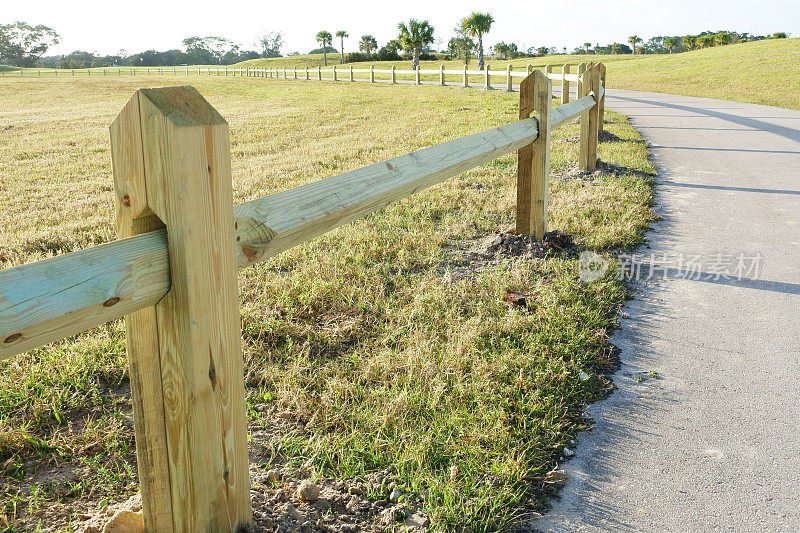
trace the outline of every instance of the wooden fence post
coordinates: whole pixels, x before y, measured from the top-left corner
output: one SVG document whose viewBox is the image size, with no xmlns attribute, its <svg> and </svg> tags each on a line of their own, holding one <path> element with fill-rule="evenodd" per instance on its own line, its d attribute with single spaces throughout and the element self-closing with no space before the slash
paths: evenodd
<svg viewBox="0 0 800 533">
<path fill-rule="evenodd" d="M 513 89 L 512 76 L 512 66 L 510 63 L 507 67 L 506 80 L 506 91 L 510 93 Z"/>
<path fill-rule="evenodd" d="M 110 126 L 119 236 L 123 238 L 165 227 L 168 235 L 171 290 L 155 306 L 127 315 L 126 324 L 138 465 L 146 530 L 156 532 L 237 531 L 251 520 L 245 404 L 235 256 L 232 244 L 234 229 L 229 132 L 227 123 L 205 99 L 191 86 L 138 90 Z"/>
<path fill-rule="evenodd" d="M 583 113 L 580 119 L 580 146 L 578 164 L 579 170 L 594 170 L 596 167 L 597 156 L 598 134 L 599 102 L 597 100 L 594 106 Z M 583 75 L 582 92 L 579 96 L 587 96 L 594 90 L 596 101 L 599 91 L 600 78 L 598 69 L 593 67 L 586 70 Z"/>
<path fill-rule="evenodd" d="M 570 99 L 570 84 L 567 78 L 570 72 L 570 65 L 565 63 L 562 67 L 562 86 L 561 105 L 569 103 Z"/>
<path fill-rule="evenodd" d="M 490 79 L 490 68 L 488 64 L 485 67 L 485 90 L 489 90 L 492 89 Z"/>
<path fill-rule="evenodd" d="M 526 119 L 536 110 L 539 114 L 537 139 L 533 143 L 518 150 L 517 207 L 516 230 L 517 234 L 529 234 L 541 240 L 547 230 L 548 192 L 548 182 L 550 158 L 550 113 L 552 105 L 552 83 L 542 71 L 536 70 L 533 74 L 525 78 L 520 85 L 520 104 L 519 115 L 520 119 Z"/>
<path fill-rule="evenodd" d="M 305 80 L 309 80 L 310 79 L 309 74 L 309 69 L 307 65 L 305 67 Z"/>
<path fill-rule="evenodd" d="M 445 85 L 445 81 L 444 64 L 443 64 L 441 65 L 440 66 L 440 85 L 444 86 Z"/>
<path fill-rule="evenodd" d="M 321 67 L 322 66 L 318 66 L 318 80 L 320 81 L 322 80 Z"/>
<path fill-rule="evenodd" d="M 374 69 L 374 65 L 370 65 L 370 69 L 369 77 L 370 83 L 375 83 Z"/>
<path fill-rule="evenodd" d="M 352 82 L 354 81 L 353 72 L 353 67 L 351 64 L 349 67 L 349 81 Z"/>
<path fill-rule="evenodd" d="M 533 66 L 530 64 L 528 64 L 527 69 L 527 73 L 528 75 L 532 74 L 534 70 L 533 71 Z"/>
<path fill-rule="evenodd" d="M 552 66 L 551 64 L 547 64 L 544 71 L 545 75 L 549 77 L 550 74 L 552 74 Z"/>
<path fill-rule="evenodd" d="M 577 91 L 578 99 L 583 95 L 582 76 L 586 69 L 587 68 L 586 63 L 580 63 L 578 66 L 577 76 L 578 74 Z"/>
<path fill-rule="evenodd" d="M 396 84 L 396 78 L 395 67 L 393 64 L 391 67 L 391 82 L 392 84 Z"/>
<path fill-rule="evenodd" d="M 337 72 L 335 63 L 332 68 L 333 68 L 333 81 L 338 81 L 337 76 Z"/>
<path fill-rule="evenodd" d="M 598 114 L 598 128 L 601 133 L 604 129 L 604 118 L 605 96 L 605 91 L 603 95 L 598 103 L 599 107 Z M 606 89 L 606 66 L 601 62 L 595 67 L 599 72 L 600 83 L 604 90 Z"/>
</svg>

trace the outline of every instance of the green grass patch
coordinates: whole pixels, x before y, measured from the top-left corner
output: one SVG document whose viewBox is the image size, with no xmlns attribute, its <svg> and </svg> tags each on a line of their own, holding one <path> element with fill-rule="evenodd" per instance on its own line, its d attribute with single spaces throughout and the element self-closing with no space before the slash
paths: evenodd
<svg viewBox="0 0 800 533">
<path fill-rule="evenodd" d="M 582 409 L 609 388 L 601 373 L 610 367 L 608 336 L 626 292 L 612 276 L 587 285 L 579 281 L 577 260 L 571 255 L 555 255 L 536 261 L 505 259 L 464 278 L 451 278 L 448 245 L 495 232 L 513 222 L 516 163 L 513 153 L 434 187 L 239 274 L 248 403 L 252 424 L 271 423 L 253 407 L 268 402 L 272 413 L 288 413 L 302 422 L 300 428 L 276 434 L 270 446 L 291 463 L 308 465 L 322 475 L 349 479 L 393 465 L 405 490 L 430 493 L 425 509 L 438 531 L 466 525 L 477 531 L 504 529 L 513 523 L 571 435 L 586 425 Z M 244 201 L 516 120 L 519 95 L 453 88 L 293 82 L 201 76 L 190 80 L 230 122 L 235 201 Z M 69 516 L 103 499 L 119 500 L 137 489 L 123 324 L 115 322 L 0 364 L 0 459 L 3 487 L 0 511 L 9 527 L 26 527 L 62 508 L 63 516 L 50 528 L 68 528 Z M 137 87 L 176 83 L 166 77 L 48 79 L 0 79 L 0 266 L 6 268 L 115 239 L 108 125 Z M 606 128 L 620 140 L 600 144 L 600 158 L 633 170 L 582 183 L 553 179 L 550 227 L 572 233 L 579 244 L 601 251 L 637 245 L 652 218 L 651 166 L 644 143 L 623 116 L 608 112 Z M 578 125 L 570 124 L 555 132 L 551 159 L 555 174 L 576 161 Z M 509 306 L 503 299 L 508 290 L 529 294 L 527 307 Z M 69 466 L 68 475 L 41 477 Z"/>
</svg>

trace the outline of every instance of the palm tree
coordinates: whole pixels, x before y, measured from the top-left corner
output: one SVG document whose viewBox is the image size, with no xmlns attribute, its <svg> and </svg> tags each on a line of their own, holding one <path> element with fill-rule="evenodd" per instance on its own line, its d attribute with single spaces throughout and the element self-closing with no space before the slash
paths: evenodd
<svg viewBox="0 0 800 533">
<path fill-rule="evenodd" d="M 341 46 L 341 53 L 340 64 L 344 64 L 344 46 L 343 42 L 344 38 L 348 38 L 349 36 L 348 32 L 347 32 L 343 30 L 340 30 L 336 32 L 336 37 L 340 38 Z"/>
<path fill-rule="evenodd" d="M 696 37 L 692 35 L 687 35 L 682 38 L 682 43 L 684 47 L 688 50 L 693 50 L 696 45 Z"/>
<path fill-rule="evenodd" d="M 415 19 L 410 19 L 408 25 L 402 22 L 397 25 L 400 31 L 398 39 L 403 49 L 407 51 L 411 51 L 413 59 L 412 67 L 415 71 L 419 69 L 419 58 L 422 48 L 434 42 L 434 28 L 430 25 L 428 21 L 419 21 Z"/>
<path fill-rule="evenodd" d="M 585 44 L 584 42 L 584 47 L 587 54 L 589 53 L 589 48 L 591 47 L 591 43 L 590 42 L 586 42 Z"/>
<path fill-rule="evenodd" d="M 484 34 L 489 32 L 494 21 L 493 17 L 488 13 L 473 12 L 470 16 L 462 20 L 462 28 L 468 36 L 477 37 L 478 43 L 478 70 L 484 70 L 484 58 L 482 38 Z"/>
<path fill-rule="evenodd" d="M 632 46 L 634 56 L 636 53 L 636 46 L 637 44 L 642 42 L 642 39 L 637 35 L 633 35 L 629 37 L 628 41 Z"/>
<path fill-rule="evenodd" d="M 327 66 L 327 49 L 330 45 L 332 41 L 332 35 L 327 31 L 324 30 L 317 33 L 316 38 L 317 42 L 321 43 L 323 51 L 324 65 Z"/>
<path fill-rule="evenodd" d="M 664 45 L 667 49 L 670 54 L 672 53 L 673 49 L 677 48 L 680 44 L 680 39 L 677 37 L 667 37 L 664 42 Z"/>
<path fill-rule="evenodd" d="M 713 46 L 715 42 L 713 35 L 705 34 L 697 37 L 695 42 L 697 46 L 701 48 L 705 48 Z"/>
<path fill-rule="evenodd" d="M 367 55 L 371 55 L 372 52 L 378 48 L 378 44 L 376 39 L 370 35 L 363 35 L 359 44 L 359 50 L 366 53 Z"/>
</svg>

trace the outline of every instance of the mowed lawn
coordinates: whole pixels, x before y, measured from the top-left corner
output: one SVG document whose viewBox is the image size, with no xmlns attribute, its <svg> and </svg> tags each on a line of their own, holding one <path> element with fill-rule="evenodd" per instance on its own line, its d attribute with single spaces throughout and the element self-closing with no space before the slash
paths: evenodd
<svg viewBox="0 0 800 533">
<path fill-rule="evenodd" d="M 541 259 L 500 258 L 477 265 L 460 264 L 452 248 L 489 238 L 514 221 L 516 157 L 510 154 L 239 274 L 248 406 L 251 428 L 272 427 L 270 445 L 276 459 L 312 469 L 319 475 L 347 480 L 392 466 L 406 494 L 427 494 L 423 508 L 438 531 L 464 525 L 478 532 L 507 528 L 527 509 L 537 507 L 542 481 L 576 431 L 587 426 L 583 407 L 610 389 L 603 373 L 613 366 L 608 336 L 626 295 L 622 284 L 611 275 L 586 285 L 579 280 L 577 254 L 553 252 Z M 123 322 L 119 321 L 0 363 L 0 528 L 28 527 L 40 520 L 43 529 L 69 529 L 70 517 L 105 502 L 125 500 L 137 487 Z M 245 201 L 516 120 L 519 95 L 502 92 L 447 88 L 192 77 L 190 81 L 230 122 L 235 202 Z M 0 79 L 0 268 L 7 268 L 116 239 L 108 126 L 137 87 L 175 84 L 175 78 L 80 78 L 75 79 Z M 611 141 L 599 144 L 601 159 L 638 171 L 579 180 L 557 177 L 577 160 L 576 123 L 557 131 L 553 143 L 550 227 L 573 235 L 576 243 L 602 252 L 635 246 L 652 220 L 652 168 L 645 143 L 622 116 L 606 112 Z M 526 307 L 505 302 L 508 290 L 528 295 Z M 273 422 L 286 416 L 301 423 L 288 429 Z"/>
</svg>

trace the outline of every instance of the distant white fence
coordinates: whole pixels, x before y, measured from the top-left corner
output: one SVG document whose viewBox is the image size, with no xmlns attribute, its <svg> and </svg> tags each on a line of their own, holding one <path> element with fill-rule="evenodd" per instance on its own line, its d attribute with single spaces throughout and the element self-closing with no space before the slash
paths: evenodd
<svg viewBox="0 0 800 533">
<path fill-rule="evenodd" d="M 174 76 L 183 75 L 247 77 L 281 79 L 332 81 L 348 81 L 398 83 L 398 79 L 409 80 L 421 85 L 423 76 L 436 76 L 440 85 L 447 85 L 446 76 L 458 76 L 463 87 L 476 86 L 475 77 L 479 78 L 478 85 L 488 89 L 493 89 L 492 78 L 502 77 L 505 81 L 504 86 L 507 91 L 513 91 L 515 78 L 523 79 L 533 72 L 533 65 L 528 65 L 524 69 L 516 70 L 509 64 L 505 70 L 492 70 L 488 64 L 485 70 L 448 69 L 442 64 L 439 69 L 411 70 L 401 70 L 394 67 L 381 69 L 372 67 L 366 68 L 356 68 L 352 66 L 310 67 L 177 67 L 119 67 L 84 69 L 27 69 L 4 71 L 0 72 L 0 76 L 21 77 L 129 76 L 144 75 L 169 75 Z M 562 89 L 562 103 L 568 103 L 570 86 L 575 83 L 581 95 L 581 75 L 594 64 L 590 62 L 577 64 L 575 72 L 571 73 L 571 64 L 565 64 L 560 67 L 561 72 L 553 72 L 553 65 L 547 65 L 544 70 L 546 77 L 552 81 L 561 81 Z M 380 80 L 376 75 L 385 76 Z M 364 74 L 368 76 L 357 77 Z"/>
</svg>

